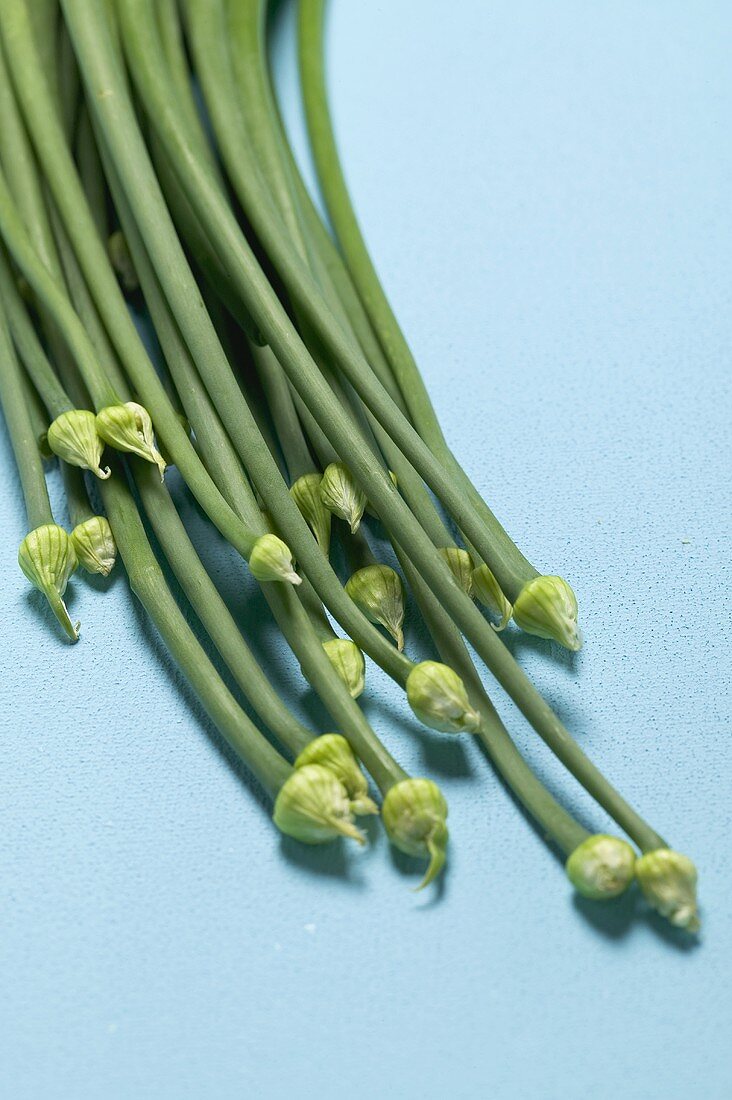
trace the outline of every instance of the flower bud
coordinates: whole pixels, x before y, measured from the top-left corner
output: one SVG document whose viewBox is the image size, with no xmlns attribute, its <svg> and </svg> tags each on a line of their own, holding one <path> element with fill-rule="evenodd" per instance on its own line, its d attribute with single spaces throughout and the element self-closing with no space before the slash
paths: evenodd
<svg viewBox="0 0 732 1100">
<path fill-rule="evenodd" d="M 403 648 L 404 594 L 402 582 L 398 574 L 391 567 L 381 564 L 373 564 L 359 569 L 350 577 L 345 586 L 346 592 L 370 621 L 382 625 L 394 639 L 400 652 Z"/>
<path fill-rule="evenodd" d="M 145 408 L 132 400 L 123 404 L 108 406 L 97 414 L 96 423 L 97 432 L 109 445 L 120 451 L 133 453 L 146 460 L 157 464 L 162 479 L 166 464 L 155 443 L 152 421 Z"/>
<path fill-rule="evenodd" d="M 477 732 L 481 722 L 480 715 L 471 705 L 462 679 L 449 667 L 439 662 L 428 660 L 415 665 L 406 681 L 407 699 L 413 711 L 423 724 L 442 732 L 456 733 L 465 731 Z"/>
<path fill-rule="evenodd" d="M 100 480 L 110 477 L 110 467 L 100 468 L 100 462 L 104 447 L 104 442 L 97 431 L 95 414 L 89 410 L 75 409 L 61 414 L 49 426 L 46 439 L 50 450 L 68 464 L 91 470 Z"/>
<path fill-rule="evenodd" d="M 133 293 L 139 289 L 139 281 L 132 257 L 125 236 L 121 231 L 117 230 L 110 235 L 107 243 L 109 259 L 121 286 L 125 293 Z"/>
<path fill-rule="evenodd" d="M 430 862 L 423 880 L 418 889 L 424 888 L 439 874 L 445 862 L 448 833 L 446 821 L 448 811 L 446 802 L 437 785 L 431 780 L 420 778 L 402 780 L 389 789 L 382 806 L 382 819 L 390 840 L 399 850 L 410 856 L 428 858 Z"/>
<path fill-rule="evenodd" d="M 117 548 L 108 519 L 102 516 L 94 516 L 74 527 L 70 536 L 78 562 L 87 572 L 107 577 L 115 564 Z"/>
<path fill-rule="evenodd" d="M 527 632 L 540 637 L 554 640 L 569 650 L 578 651 L 582 644 L 582 637 L 577 625 L 578 606 L 576 598 L 570 586 L 559 576 L 539 576 L 525 584 L 514 604 L 513 617 L 518 626 Z"/>
<path fill-rule="evenodd" d="M 356 483 L 349 469 L 344 463 L 336 462 L 329 465 L 324 472 L 320 486 L 320 498 L 326 509 L 348 524 L 352 534 L 358 530 L 367 501 L 366 496 Z"/>
<path fill-rule="evenodd" d="M 597 900 L 612 898 L 622 894 L 633 881 L 636 854 L 629 843 L 613 836 L 598 834 L 589 837 L 576 847 L 566 862 L 566 872 L 573 886 L 584 897 Z"/>
<path fill-rule="evenodd" d="M 40 526 L 29 533 L 21 543 L 18 555 L 19 565 L 27 578 L 46 598 L 56 617 L 68 636 L 73 642 L 78 640 L 79 623 L 72 624 L 62 598 L 69 578 L 77 567 L 77 558 L 70 538 L 66 531 L 58 525 L 52 523 Z"/>
<path fill-rule="evenodd" d="M 348 794 L 339 779 L 327 768 L 317 764 L 309 764 L 295 769 L 280 789 L 275 802 L 273 817 L 275 824 L 284 834 L 307 844 L 319 844 L 328 842 L 342 836 L 348 836 L 362 844 L 366 843 L 363 834 L 353 823 L 353 814 Z"/>
<path fill-rule="evenodd" d="M 457 584 L 468 596 L 472 596 L 473 584 L 472 576 L 474 567 L 472 558 L 468 551 L 458 547 L 439 548 L 439 553 L 448 566 Z"/>
<path fill-rule="evenodd" d="M 647 902 L 673 925 L 692 933 L 700 929 L 696 893 L 697 873 L 694 863 L 687 857 L 671 849 L 662 848 L 642 855 L 635 863 L 635 874 Z"/>
<path fill-rule="evenodd" d="M 323 643 L 323 647 L 333 667 L 348 689 L 352 698 L 358 698 L 363 692 L 365 685 L 365 664 L 363 654 L 356 644 L 350 639 L 333 638 Z"/>
<path fill-rule="evenodd" d="M 270 532 L 257 538 L 248 560 L 249 567 L 252 574 L 258 581 L 285 581 L 297 586 L 301 583 L 301 579 L 295 571 L 290 548 L 278 537 Z"/>
<path fill-rule="evenodd" d="M 298 755 L 294 765 L 296 769 L 315 764 L 327 768 L 341 783 L 349 798 L 352 812 L 356 815 L 378 814 L 378 808 L 368 794 L 368 784 L 366 778 L 350 745 L 344 737 L 338 734 L 332 733 L 317 737 Z"/>
<path fill-rule="evenodd" d="M 290 488 L 290 493 L 303 517 L 311 529 L 323 553 L 327 556 L 329 550 L 331 527 L 331 513 L 320 498 L 321 475 L 317 473 L 308 473 L 298 478 Z"/>
<path fill-rule="evenodd" d="M 496 631 L 503 630 L 509 622 L 513 612 L 513 608 L 500 587 L 493 573 L 484 562 L 474 570 L 472 575 L 474 596 L 493 614 L 500 620 L 497 624 L 491 624 Z"/>
</svg>

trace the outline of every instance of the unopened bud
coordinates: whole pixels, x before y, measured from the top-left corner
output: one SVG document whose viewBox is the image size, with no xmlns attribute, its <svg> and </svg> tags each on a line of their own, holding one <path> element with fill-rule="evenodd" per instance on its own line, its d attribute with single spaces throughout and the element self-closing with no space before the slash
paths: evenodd
<svg viewBox="0 0 732 1100">
<path fill-rule="evenodd" d="M 275 802 L 273 817 L 275 824 L 284 834 L 307 844 L 323 844 L 342 836 L 350 837 L 362 845 L 366 839 L 353 823 L 353 813 L 348 795 L 340 780 L 327 768 L 317 764 L 310 764 L 295 769 L 280 789 Z"/>
<path fill-rule="evenodd" d="M 379 809 L 368 794 L 368 782 L 349 743 L 342 735 L 331 733 L 317 737 L 298 755 L 294 765 L 296 769 L 312 764 L 316 764 L 326 768 L 336 776 L 346 791 L 351 804 L 351 810 L 357 816 L 377 814 Z"/>
<path fill-rule="evenodd" d="M 692 933 L 697 932 L 700 927 L 696 894 L 697 873 L 694 863 L 687 857 L 671 849 L 663 848 L 645 854 L 636 861 L 635 874 L 646 901 L 673 925 Z"/>
<path fill-rule="evenodd" d="M 290 548 L 278 537 L 270 532 L 257 538 L 248 561 L 251 573 L 258 580 L 263 582 L 272 581 L 285 581 L 294 585 L 300 585 L 301 579 L 295 571 Z"/>
<path fill-rule="evenodd" d="M 449 667 L 439 662 L 428 660 L 415 665 L 406 681 L 407 699 L 416 716 L 426 725 L 441 732 L 477 732 L 481 722 L 480 715 L 471 705 L 462 679 Z"/>
<path fill-rule="evenodd" d="M 513 608 L 500 587 L 493 573 L 484 562 L 474 570 L 472 575 L 473 583 L 473 595 L 500 621 L 491 624 L 496 631 L 502 631 L 511 619 Z"/>
<path fill-rule="evenodd" d="M 465 549 L 457 547 L 439 548 L 439 553 L 448 566 L 457 584 L 468 596 L 472 596 L 473 582 L 473 571 L 474 565 L 471 555 Z"/>
<path fill-rule="evenodd" d="M 363 692 L 365 685 L 365 662 L 362 652 L 354 642 L 350 639 L 333 638 L 323 643 L 323 647 L 333 667 L 347 688 L 352 698 L 358 698 Z"/>
<path fill-rule="evenodd" d="M 399 650 L 403 650 L 404 592 L 402 582 L 395 570 L 385 564 L 373 564 L 359 569 L 350 577 L 345 586 L 346 592 L 370 621 L 382 625 L 394 639 Z"/>
<path fill-rule="evenodd" d="M 95 414 L 89 410 L 75 409 L 61 414 L 49 426 L 46 439 L 50 450 L 68 464 L 92 471 L 100 480 L 110 477 L 110 467 L 101 468 L 100 463 L 105 441 L 98 434 Z"/>
<path fill-rule="evenodd" d="M 111 527 L 105 516 L 94 516 L 79 524 L 73 530 L 70 536 L 78 562 L 87 572 L 107 577 L 115 564 L 117 550 Z"/>
<path fill-rule="evenodd" d="M 539 576 L 525 584 L 513 606 L 513 618 L 519 627 L 529 633 L 540 637 L 554 640 L 571 651 L 578 651 L 583 643 L 577 623 L 578 607 L 576 598 L 571 588 L 563 578 L 556 576 Z"/>
<path fill-rule="evenodd" d="M 348 467 L 342 462 L 330 463 L 324 472 L 320 486 L 320 495 L 323 505 L 332 513 L 347 523 L 352 534 L 358 530 L 367 501 L 366 496 L 356 483 Z"/>
<path fill-rule="evenodd" d="M 313 472 L 303 475 L 294 482 L 290 489 L 290 493 L 303 517 L 311 529 L 323 553 L 327 555 L 329 550 L 331 527 L 331 513 L 324 504 L 320 495 L 321 475 Z"/>
<path fill-rule="evenodd" d="M 46 598 L 57 619 L 71 640 L 78 641 L 79 623 L 72 624 L 62 597 L 69 579 L 77 567 L 77 559 L 70 537 L 64 529 L 54 523 L 42 525 L 30 532 L 20 545 L 18 556 L 19 565 L 27 578 Z"/>
<path fill-rule="evenodd" d="M 402 780 L 389 789 L 382 805 L 382 819 L 390 840 L 399 850 L 410 856 L 428 858 L 429 864 L 423 880 L 418 889 L 424 888 L 439 874 L 445 862 L 448 837 L 446 821 L 448 811 L 446 802 L 438 786 L 431 780 L 420 778 Z"/>
<path fill-rule="evenodd" d="M 133 453 L 146 460 L 157 465 L 162 479 L 166 464 L 155 444 L 152 420 L 144 407 L 132 401 L 121 404 L 104 407 L 97 415 L 96 420 L 97 432 L 106 442 L 119 451 Z"/>
<path fill-rule="evenodd" d="M 572 851 L 566 863 L 566 872 L 575 889 L 585 897 L 597 900 L 612 898 L 623 893 L 633 881 L 636 854 L 630 844 L 614 836 L 598 834 L 588 837 Z"/>
</svg>

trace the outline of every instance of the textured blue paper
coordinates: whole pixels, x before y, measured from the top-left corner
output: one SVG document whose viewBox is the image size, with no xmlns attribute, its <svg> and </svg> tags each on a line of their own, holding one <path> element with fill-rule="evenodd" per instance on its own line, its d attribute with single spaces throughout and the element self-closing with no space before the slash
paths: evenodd
<svg viewBox="0 0 732 1100">
<path fill-rule="evenodd" d="M 730 973 L 729 483 L 731 19 L 726 2 L 544 3 L 337 0 L 327 40 L 338 135 L 366 234 L 455 448 L 514 536 L 539 567 L 567 574 L 580 597 L 587 646 L 577 659 L 512 634 L 516 654 L 602 768 L 674 844 L 695 857 L 700 867 L 705 939 L 689 949 L 630 897 L 604 909 L 574 900 L 557 861 L 516 809 L 474 744 L 426 734 L 410 721 L 398 692 L 371 667 L 366 712 L 408 768 L 438 777 L 450 802 L 452 843 L 444 890 L 413 895 L 414 867 L 393 860 L 381 835 L 367 852 L 303 851 L 281 842 L 117 575 L 109 585 L 73 582 L 72 611 L 83 623 L 80 645 L 66 646 L 14 565 L 25 519 L 5 437 L 0 447 L 3 602 L 0 695 L 0 877 L 3 899 L 0 933 L 0 1092 L 17 1100 L 232 1100 L 236 1098 L 513 1098 L 719 1100 L 732 1094 L 729 1053 Z M 288 696 L 320 721 L 240 568 L 191 507 L 188 516 L 212 570 Z M 551 785 L 597 830 L 609 823 L 567 780 L 510 707 L 502 708 L 511 729 Z M 287 44 L 277 67 L 288 106 L 295 104 L 293 56 Z M 289 118 L 302 148 L 301 122 L 293 105 Z"/>
</svg>

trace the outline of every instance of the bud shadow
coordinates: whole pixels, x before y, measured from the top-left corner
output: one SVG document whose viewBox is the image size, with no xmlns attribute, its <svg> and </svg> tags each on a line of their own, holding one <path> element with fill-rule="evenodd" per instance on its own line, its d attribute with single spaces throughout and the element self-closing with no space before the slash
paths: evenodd
<svg viewBox="0 0 732 1100">
<path fill-rule="evenodd" d="M 426 860 L 407 855 L 392 845 L 389 845 L 389 852 L 392 865 L 402 877 L 408 877 L 416 882 L 411 891 L 420 904 L 415 907 L 418 911 L 427 911 L 441 903 L 447 894 L 447 880 L 449 873 L 449 857 L 438 877 L 430 884 L 422 890 L 418 890 L 419 884 L 424 876 L 426 868 Z"/>
<path fill-rule="evenodd" d="M 572 672 L 576 671 L 581 654 L 567 649 L 556 642 L 526 633 L 510 623 L 507 628 L 499 635 L 508 649 L 518 662 L 523 653 L 536 654 L 541 657 Z"/>
<path fill-rule="evenodd" d="M 644 923 L 659 935 L 661 939 L 671 947 L 683 953 L 689 953 L 701 947 L 701 941 L 698 935 L 691 934 L 683 929 L 673 926 L 664 918 L 653 910 L 647 909 L 643 914 Z"/>
<path fill-rule="evenodd" d="M 287 836 L 280 836 L 280 851 L 287 862 L 318 877 L 333 879 L 339 878 L 355 889 L 364 889 L 366 885 L 362 875 L 355 873 L 355 867 L 348 848 L 348 842 L 344 839 L 321 845 L 307 845 Z"/>
<path fill-rule="evenodd" d="M 382 725 L 390 731 L 397 729 L 414 740 L 418 745 L 425 768 L 430 772 L 446 778 L 473 778 L 474 768 L 467 751 L 466 739 L 470 734 L 442 734 L 420 724 L 406 716 L 402 707 L 398 709 L 391 706 L 387 698 L 372 698 L 363 700 L 362 708 L 367 719 L 374 728 Z"/>
<path fill-rule="evenodd" d="M 574 909 L 597 931 L 610 941 L 618 941 L 626 937 L 633 926 L 636 915 L 638 896 L 636 890 L 630 889 L 619 897 L 607 900 L 593 900 L 574 893 L 572 899 Z"/>
</svg>

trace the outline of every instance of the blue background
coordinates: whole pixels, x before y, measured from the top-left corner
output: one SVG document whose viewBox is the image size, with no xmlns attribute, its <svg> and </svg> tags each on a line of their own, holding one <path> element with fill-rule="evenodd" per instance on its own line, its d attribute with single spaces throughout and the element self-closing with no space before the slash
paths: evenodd
<svg viewBox="0 0 732 1100">
<path fill-rule="evenodd" d="M 381 835 L 366 852 L 302 852 L 279 838 L 117 575 L 107 585 L 73 581 L 72 610 L 84 626 L 79 646 L 65 646 L 14 564 L 25 520 L 8 446 L 0 442 L 3 603 L 0 766 L 1 803 L 0 1076 L 4 1096 L 68 1098 L 401 1097 L 722 1098 L 732 1093 L 729 1047 L 730 984 L 729 473 L 731 14 L 721 2 L 536 3 L 336 0 L 328 28 L 329 66 L 339 140 L 366 235 L 456 450 L 521 547 L 545 570 L 565 573 L 579 594 L 587 647 L 576 658 L 514 634 L 513 649 L 595 759 L 668 839 L 699 862 L 705 931 L 700 947 L 680 941 L 631 896 L 603 909 L 574 900 L 559 864 L 514 806 L 475 744 L 424 734 L 409 718 L 399 693 L 372 667 L 365 706 L 375 726 L 409 769 L 438 777 L 450 802 L 450 868 L 441 891 L 412 895 L 415 867 L 392 859 Z M 186 514 L 212 570 L 288 697 L 319 719 L 293 664 L 278 659 L 278 640 L 241 568 L 190 506 Z M 511 708 L 502 707 L 510 728 L 552 787 L 596 830 L 609 823 L 568 781 Z M 298 147 L 303 149 L 289 25 L 283 14 L 276 20 L 278 74 Z"/>
</svg>

